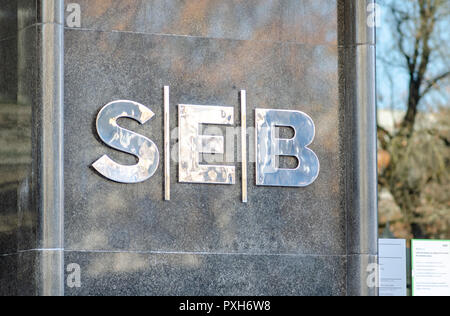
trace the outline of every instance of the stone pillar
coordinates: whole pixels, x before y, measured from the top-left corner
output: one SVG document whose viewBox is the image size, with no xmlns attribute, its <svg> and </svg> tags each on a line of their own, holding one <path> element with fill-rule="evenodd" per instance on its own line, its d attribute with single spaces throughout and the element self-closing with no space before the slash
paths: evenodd
<svg viewBox="0 0 450 316">
<path fill-rule="evenodd" d="M 370 263 L 377 263 L 377 202 L 375 100 L 375 31 L 367 25 L 369 0 L 207 0 L 201 1 L 169 0 L 55 0 L 25 1 L 0 0 L 0 70 L 6 75 L 0 78 L 0 131 L 13 139 L 2 139 L 0 172 L 0 202 L 0 295 L 377 295 L 376 287 L 368 287 Z M 317 134 L 309 148 L 318 156 L 321 167 L 317 181 L 305 187 L 259 186 L 256 179 L 254 130 L 256 108 L 305 112 L 315 124 Z M 181 183 L 179 179 L 178 148 L 179 104 L 223 106 L 233 109 L 235 130 L 225 143 L 225 156 L 216 155 L 214 164 L 235 166 L 235 185 Z M 159 167 L 153 176 L 144 182 L 128 184 L 111 181 L 100 174 L 92 165 L 105 154 L 121 165 L 134 165 L 137 158 L 107 146 L 98 134 L 96 120 L 100 110 L 107 104 L 117 100 L 130 100 L 149 108 L 154 115 L 145 125 L 121 118 L 116 124 L 151 139 L 159 150 Z M 248 137 L 248 203 L 242 203 L 242 168 L 240 138 L 242 89 L 246 91 Z M 170 201 L 165 201 L 164 86 L 170 86 Z M 285 168 L 296 168 L 296 159 L 280 159 Z M 281 138 L 293 137 L 287 129 L 281 129 Z"/>
<path fill-rule="evenodd" d="M 2 211 L 2 216 L 6 211 L 6 217 L 13 218 L 4 229 L 9 233 L 0 232 L 6 237 L 5 246 L 0 249 L 0 257 L 3 262 L 2 271 L 7 279 L 1 284 L 15 284 L 7 287 L 12 291 L 1 294 L 35 295 L 64 295 L 63 246 L 64 209 L 63 198 L 64 193 L 63 176 L 63 82 L 64 30 L 63 23 L 64 1 L 60 0 L 30 1 L 26 0 L 13 1 L 1 0 L 2 21 L 5 25 L 2 29 L 1 37 L 7 45 L 2 45 L 2 54 L 7 55 L 2 60 L 2 66 L 9 70 L 0 85 L 2 91 L 1 108 L 8 113 L 4 117 L 5 130 L 1 130 L 6 139 L 13 138 L 4 148 L 5 154 L 0 164 L 14 175 L 10 182 L 3 184 L 8 188 L 5 193 L 8 204 Z"/>
<path fill-rule="evenodd" d="M 341 82 L 343 94 L 341 101 L 345 108 L 345 124 L 349 129 L 343 132 L 352 137 L 343 137 L 346 141 L 345 147 L 346 159 L 353 167 L 346 170 L 346 184 L 348 192 L 352 192 L 347 198 L 347 226 L 348 284 L 347 295 L 377 295 L 379 290 L 375 287 L 369 287 L 371 276 L 374 272 L 373 264 L 378 262 L 377 172 L 376 156 L 377 146 L 376 124 L 375 69 L 376 55 L 375 42 L 375 28 L 370 26 L 370 9 L 375 4 L 375 0 L 363 0 L 359 1 L 347 0 L 339 2 L 341 19 L 340 30 L 340 43 L 342 50 L 340 57 L 341 67 L 343 77 Z"/>
</svg>

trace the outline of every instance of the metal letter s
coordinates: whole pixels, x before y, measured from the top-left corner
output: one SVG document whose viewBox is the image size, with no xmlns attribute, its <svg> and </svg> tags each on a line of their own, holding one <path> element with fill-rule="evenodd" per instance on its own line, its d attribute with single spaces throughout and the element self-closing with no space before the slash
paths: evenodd
<svg viewBox="0 0 450 316">
<path fill-rule="evenodd" d="M 97 119 L 97 132 L 103 142 L 109 146 L 120 151 L 134 155 L 139 159 L 138 164 L 129 166 L 116 163 L 106 155 L 102 157 L 92 165 L 100 174 L 109 179 L 121 183 L 138 183 L 148 180 L 157 170 L 159 163 L 159 152 L 157 147 L 153 141 L 143 136 L 118 126 L 117 121 L 120 118 L 131 118 L 143 125 L 155 115 L 152 111 L 143 105 L 132 101 L 127 101 L 121 100 L 112 102 L 104 106 L 99 113 Z"/>
</svg>

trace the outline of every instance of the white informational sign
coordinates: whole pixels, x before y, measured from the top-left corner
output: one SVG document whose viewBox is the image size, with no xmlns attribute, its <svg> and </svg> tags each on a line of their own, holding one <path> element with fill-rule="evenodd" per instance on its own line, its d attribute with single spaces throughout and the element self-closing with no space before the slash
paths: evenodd
<svg viewBox="0 0 450 316">
<path fill-rule="evenodd" d="M 411 245 L 412 251 L 412 277 L 413 296 L 450 296 L 450 241 L 417 240 L 413 240 Z"/>
<path fill-rule="evenodd" d="M 406 249 L 406 240 L 400 239 L 379 239 L 379 279 L 380 283 L 379 296 L 407 296 L 407 293 Z"/>
</svg>

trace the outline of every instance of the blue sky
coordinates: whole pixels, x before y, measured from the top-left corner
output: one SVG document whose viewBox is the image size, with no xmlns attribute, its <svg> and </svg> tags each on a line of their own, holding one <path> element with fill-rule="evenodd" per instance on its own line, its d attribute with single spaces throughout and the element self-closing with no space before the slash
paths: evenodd
<svg viewBox="0 0 450 316">
<path fill-rule="evenodd" d="M 405 68 L 393 65 L 400 65 L 404 61 L 395 50 L 395 28 L 392 22 L 392 17 L 388 9 L 381 5 L 381 23 L 377 29 L 377 75 L 378 105 L 379 109 L 405 110 L 408 93 L 409 77 Z M 448 44 L 450 41 L 450 14 L 445 19 L 438 24 L 436 34 L 439 38 L 438 46 L 445 52 L 449 53 L 444 57 L 436 54 L 433 62 L 430 66 L 430 74 L 439 74 L 450 69 L 450 48 Z M 449 105 L 449 89 L 444 89 L 446 90 L 433 92 L 424 99 L 419 110 L 426 111 L 435 108 L 439 105 Z M 395 2 L 403 6 L 402 9 L 406 10 L 411 1 L 403 0 L 386 0 L 386 2 Z M 389 62 L 387 63 L 382 61 L 384 60 Z"/>
</svg>

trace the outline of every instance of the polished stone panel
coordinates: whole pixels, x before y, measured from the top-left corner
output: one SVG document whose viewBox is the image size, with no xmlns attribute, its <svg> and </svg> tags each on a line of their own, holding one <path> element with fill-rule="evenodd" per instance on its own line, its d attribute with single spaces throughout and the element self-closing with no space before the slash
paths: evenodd
<svg viewBox="0 0 450 316">
<path fill-rule="evenodd" d="M 110 31 L 121 31 L 178 35 L 201 37 L 221 38 L 245 40 L 280 41 L 317 44 L 337 44 L 337 10 L 336 1 L 332 0 L 245 0 L 204 0 L 200 1 L 178 0 L 132 0 L 116 1 L 94 0 L 79 0 L 82 12 L 81 27 L 87 29 Z M 73 1 L 66 0 L 66 4 Z"/>
<path fill-rule="evenodd" d="M 44 1 L 49 1 L 47 0 L 32 0 L 34 1 L 26 0 L 16 0 L 17 4 L 17 20 L 18 30 L 22 30 L 28 27 L 40 22 L 39 16 L 40 16 L 38 8 L 40 3 Z"/>
<path fill-rule="evenodd" d="M 37 170 L 43 148 L 42 143 L 37 141 L 41 133 L 39 128 L 42 124 L 42 96 L 47 87 L 41 86 L 41 72 L 44 68 L 45 60 L 41 58 L 44 51 L 40 43 L 45 39 L 40 32 L 45 28 L 32 26 L 36 21 L 36 1 L 23 0 L 15 1 L 2 1 L 0 14 L 1 32 L 10 31 L 6 39 L 0 39 L 0 202 L 0 268 L 1 274 L 0 291 L 2 295 L 25 294 L 39 295 L 37 284 L 47 284 L 37 280 L 44 268 L 40 269 L 40 262 L 28 259 L 33 257 L 31 250 L 43 244 L 39 241 L 43 236 L 38 231 L 49 223 L 40 217 L 43 213 L 37 210 L 35 201 L 40 198 L 34 188 L 43 186 L 39 176 L 42 170 Z M 7 14 L 4 13 L 10 8 L 16 8 Z M 47 273 L 53 268 L 49 264 Z M 51 42 L 47 37 L 47 43 Z"/>
<path fill-rule="evenodd" d="M 0 214 L 0 254 L 8 254 L 16 251 L 17 247 L 17 230 L 18 226 L 17 209 L 17 179 L 14 173 L 15 170 L 10 170 L 15 166 L 8 166 L 2 165 L 0 168 L 0 172 L 2 176 L 2 182 L 7 181 L 12 181 L 7 183 L 2 183 L 2 187 L 0 190 L 1 207 Z M 3 178 L 3 176 L 7 178 L 7 180 Z"/>
<path fill-rule="evenodd" d="M 16 260 L 3 259 L 1 269 L 6 269 L 8 276 L 16 275 L 7 282 L 0 284 L 1 291 L 11 292 L 9 286 L 14 285 L 16 295 L 38 295 L 56 293 L 58 278 L 61 274 L 56 264 L 62 252 L 53 250 L 59 247 L 50 244 L 58 235 L 49 230 L 52 226 L 49 204 L 46 195 L 51 194 L 51 187 L 57 185 L 53 180 L 50 186 L 44 180 L 55 173 L 43 164 L 47 161 L 54 165 L 55 160 L 45 158 L 52 152 L 49 140 L 58 134 L 48 130 L 58 121 L 54 113 L 49 113 L 55 95 L 51 80 L 58 79 L 51 70 L 56 68 L 50 52 L 56 43 L 59 51 L 62 47 L 54 39 L 58 26 L 53 23 L 34 25 L 31 12 L 36 12 L 30 7 L 30 19 L 24 27 L 15 33 L 14 37 L 1 42 L 0 54 L 5 62 L 0 63 L 1 67 L 6 68 L 0 82 L 0 145 L 0 254 L 7 254 Z M 18 20 L 29 11 L 20 5 L 26 3 L 19 0 Z M 45 1 L 46 6 L 53 1 Z M 53 249 L 48 252 L 45 248 Z"/>
<path fill-rule="evenodd" d="M 348 256 L 347 268 L 347 272 L 351 277 L 348 278 L 347 291 L 347 296 L 377 296 L 379 290 L 378 286 L 373 286 L 377 281 L 379 277 L 378 264 L 378 255 L 369 255 L 361 254 L 359 255 L 352 255 Z"/>
<path fill-rule="evenodd" d="M 376 39 L 375 35 L 376 33 L 376 28 L 368 24 L 374 23 L 373 17 L 376 0 L 340 0 L 338 3 L 338 9 L 339 25 L 341 26 L 339 29 L 339 38 L 338 43 L 342 46 L 351 47 L 357 45 L 375 45 Z M 383 14 L 382 12 L 378 12 L 379 14 Z"/>
<path fill-rule="evenodd" d="M 67 296 L 78 295 L 142 295 L 163 296 L 167 295 L 190 296 L 214 296 L 218 295 L 233 296 L 272 296 L 317 295 L 323 296 L 338 295 L 342 296 L 346 294 L 345 274 L 346 262 L 346 257 L 286 256 L 267 256 L 211 254 L 155 254 L 67 252 L 65 256 L 65 263 L 77 263 L 81 269 L 81 288 L 70 288 L 66 286 L 65 292 Z"/>
<path fill-rule="evenodd" d="M 304 1 L 292 0 L 282 1 L 279 1 L 281 8 L 281 41 L 301 43 L 305 43 L 313 45 L 320 45 L 325 44 L 336 45 L 338 40 L 338 17 L 337 10 L 339 1 L 333 0 L 308 0 Z"/>
<path fill-rule="evenodd" d="M 18 50 L 18 38 L 11 38 L 0 42 L 0 72 L 3 76 L 0 76 L 0 254 L 11 253 L 16 252 L 18 244 L 20 221 L 18 210 L 18 202 L 20 198 L 20 191 L 22 184 L 27 178 L 31 161 L 31 108 L 26 104 L 18 102 L 18 73 L 19 61 Z"/>
<path fill-rule="evenodd" d="M 66 249 L 74 250 L 203 251 L 207 252 L 317 254 L 328 255 L 345 254 L 345 211 L 343 207 L 342 164 L 339 158 L 339 140 L 338 136 L 339 116 L 337 81 L 337 50 L 333 47 L 210 39 L 66 30 L 65 95 L 65 211 L 66 215 L 65 240 Z M 238 114 L 238 92 L 242 87 L 248 90 L 248 104 L 253 107 L 303 110 L 315 120 L 317 128 L 316 140 L 311 146 L 321 160 L 322 172 L 316 183 L 304 189 L 256 187 L 254 164 L 250 164 L 249 181 L 249 204 L 242 204 L 240 186 L 215 186 L 172 183 L 172 202 L 163 202 L 163 169 L 159 169 L 153 178 L 141 184 L 125 185 L 106 180 L 89 166 L 105 153 L 120 163 L 134 163 L 134 159 L 108 148 L 96 137 L 94 122 L 98 112 L 102 106 L 116 99 L 131 99 L 148 106 L 156 115 L 154 120 L 143 126 L 123 121 L 123 125 L 152 139 L 159 148 L 163 148 L 163 124 L 162 87 L 167 84 L 171 86 L 172 128 L 177 126 L 176 104 L 213 104 L 234 107 Z M 177 179 L 177 164 L 172 163 L 172 178 Z M 254 115 L 249 115 L 249 126 L 254 126 Z"/>
<path fill-rule="evenodd" d="M 348 287 L 347 295 L 378 295 L 378 287 L 368 287 L 368 265 L 376 262 L 378 253 L 377 216 L 377 175 L 376 154 L 377 150 L 376 129 L 375 62 L 375 28 L 368 23 L 375 0 L 340 0 L 338 4 L 339 37 L 338 41 L 340 48 L 339 59 L 340 77 L 340 101 L 342 105 L 343 117 L 342 123 L 344 128 L 340 130 L 343 139 L 344 157 L 347 167 L 345 173 L 346 191 L 349 192 L 346 200 L 347 218 L 347 243 L 348 265 L 347 269 Z"/>
<path fill-rule="evenodd" d="M 16 36 L 18 26 L 17 17 L 17 1 L 5 0 L 0 0 L 0 41 L 7 38 L 11 38 Z"/>
<path fill-rule="evenodd" d="M 375 90 L 371 88 L 375 79 L 375 47 L 371 45 L 359 45 L 341 49 L 341 57 L 347 66 L 345 86 L 345 112 L 353 114 L 344 118 L 350 128 L 346 131 L 355 137 L 347 138 L 345 144 L 347 159 L 354 162 L 354 168 L 348 168 L 346 177 L 348 192 L 355 192 L 347 200 L 350 210 L 347 215 L 348 224 L 351 229 L 348 234 L 347 252 L 352 255 L 377 255 L 379 245 L 375 242 L 378 228 L 378 212 L 369 212 L 365 210 L 377 210 L 377 182 L 369 179 L 377 179 L 376 155 L 366 155 L 372 152 L 377 145 L 377 139 L 375 130 L 369 126 L 367 122 L 376 122 L 376 106 Z M 358 120 L 350 119 L 357 116 Z M 347 65 L 355 65 L 350 67 Z"/>
<path fill-rule="evenodd" d="M 54 261 L 60 261 L 57 256 L 61 255 L 57 251 L 49 250 L 27 250 L 15 254 L 4 256 L 0 256 L 0 265 L 2 268 L 0 271 L 0 296 L 34 296 L 43 295 L 50 292 L 52 287 L 56 288 L 59 286 L 54 284 L 56 274 L 54 270 Z"/>
<path fill-rule="evenodd" d="M 17 38 L 10 39 L 0 40 L 0 74 L 1 72 L 0 81 L 0 103 L 14 103 L 17 98 L 17 84 L 18 80 L 17 75 L 18 47 Z"/>
<path fill-rule="evenodd" d="M 17 40 L 15 36 L 16 22 L 15 13 L 17 9 L 10 2 L 2 1 L 0 12 L 0 129 L 0 255 L 14 253 L 17 248 L 17 234 L 18 226 L 17 203 L 17 189 L 20 181 L 24 176 L 21 166 L 24 163 L 23 158 L 23 151 L 25 142 L 21 138 L 21 132 L 16 125 L 23 117 L 23 113 L 17 104 L 17 84 L 18 80 L 17 75 L 17 53 L 18 49 Z M 9 29 L 12 23 L 14 30 Z M 2 279 L 7 272 L 5 271 L 2 276 Z M 1 262 L 6 262 L 4 257 Z M 22 159 L 21 163 L 17 161 Z"/>
<path fill-rule="evenodd" d="M 14 255 L 0 255 L 0 296 L 13 296 L 17 294 L 17 268 L 18 254 Z"/>
<path fill-rule="evenodd" d="M 39 119 L 37 118 L 39 99 L 39 93 L 37 88 L 39 84 L 38 68 L 40 68 L 38 63 L 39 53 L 38 55 L 39 39 L 35 36 L 41 27 L 32 26 L 18 32 L 18 37 L 17 90 L 16 113 L 22 113 L 14 123 L 14 127 L 18 134 L 15 145 L 22 144 L 22 152 L 19 157 L 15 151 L 15 163 L 21 161 L 21 173 L 15 172 L 20 175 L 16 190 L 17 194 L 16 208 L 17 218 L 17 244 L 14 249 L 22 250 L 34 249 L 38 247 L 37 235 L 38 219 L 38 214 L 35 208 L 35 196 L 34 191 L 37 181 L 33 177 L 36 173 L 31 171 L 36 167 L 36 159 L 39 149 L 36 142 L 31 140 L 36 138 Z M 7 133 L 11 135 L 13 128 Z M 21 112 L 17 112 L 19 108 Z"/>
<path fill-rule="evenodd" d="M 0 255 L 0 296 L 34 296 L 39 295 L 40 291 L 39 289 L 44 282 L 42 282 L 42 276 L 48 275 L 49 271 L 45 271 L 47 264 L 46 259 L 48 259 L 49 254 L 44 251 L 30 250 L 8 255 Z"/>
<path fill-rule="evenodd" d="M 48 3 L 55 0 L 0 0 L 0 40 L 7 38 L 12 38 L 17 37 L 19 31 L 43 21 L 40 8 L 43 3 Z"/>
<path fill-rule="evenodd" d="M 0 0 L 12 22 L 0 30 L 0 62 L 0 69 L 6 74 L 0 78 L 0 285 L 1 295 L 376 295 L 376 288 L 369 288 L 367 266 L 376 261 L 376 167 L 374 71 L 374 31 L 365 24 L 369 0 L 356 3 L 350 0 L 81 0 L 81 28 L 64 28 L 67 0 L 17 0 L 17 15 L 13 9 L 15 1 Z M 311 117 L 316 127 L 316 137 L 310 147 L 320 159 L 321 171 L 316 182 L 305 188 L 289 188 L 256 186 L 254 158 L 254 134 L 249 134 L 248 203 L 241 203 L 240 129 L 235 130 L 234 146 L 225 141 L 225 152 L 214 164 L 236 166 L 236 185 L 211 185 L 178 183 L 178 161 L 171 160 L 171 201 L 164 201 L 164 176 L 163 163 L 150 180 L 137 184 L 120 184 L 104 178 L 91 165 L 105 154 L 121 164 L 136 164 L 135 157 L 117 151 L 105 145 L 97 134 L 95 122 L 100 109 L 108 103 L 121 99 L 139 102 L 153 111 L 156 117 L 142 125 L 128 119 L 117 120 L 120 126 L 150 138 L 159 148 L 161 163 L 164 155 L 163 86 L 170 86 L 171 155 L 178 159 L 178 104 L 208 105 L 234 108 L 236 126 L 240 126 L 240 90 L 246 90 L 248 110 L 246 126 L 255 127 L 255 108 L 303 111 Z M 67 267 L 73 263 L 81 267 L 81 288 L 66 286 Z M 235 162 L 224 159 L 231 154 Z"/>
</svg>

